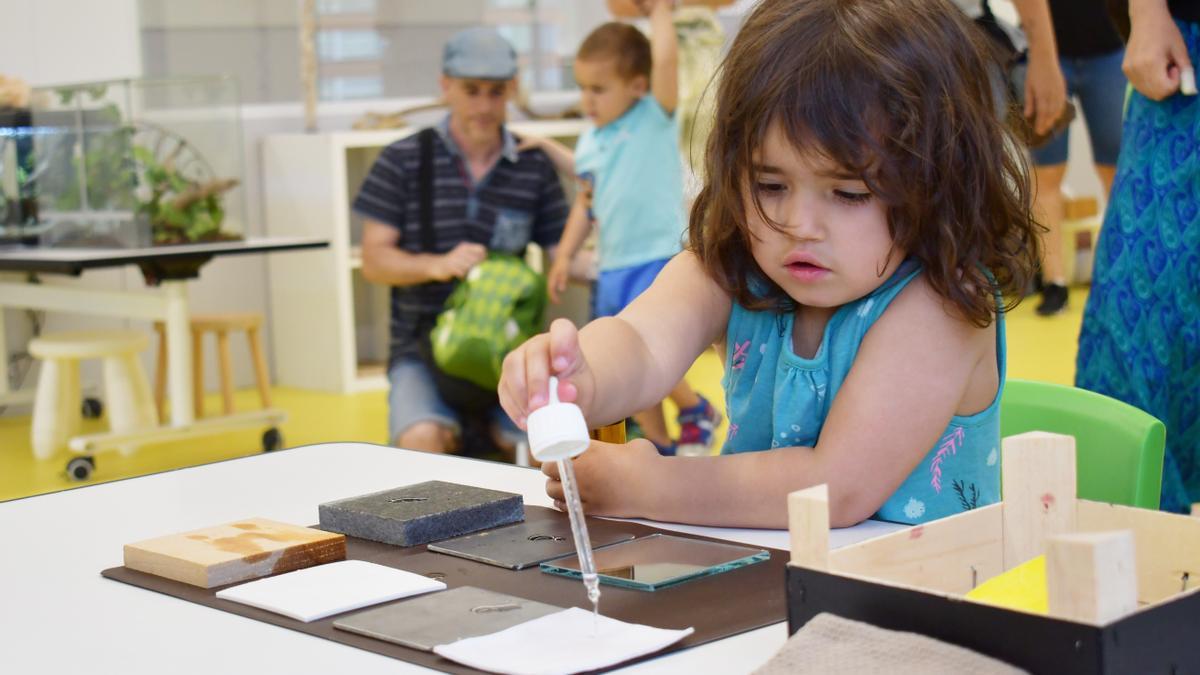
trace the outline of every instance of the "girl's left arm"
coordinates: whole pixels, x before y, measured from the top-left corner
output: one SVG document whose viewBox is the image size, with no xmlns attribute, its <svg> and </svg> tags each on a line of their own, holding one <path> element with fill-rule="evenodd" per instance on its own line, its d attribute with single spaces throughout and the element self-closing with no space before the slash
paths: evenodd
<svg viewBox="0 0 1200 675">
<path fill-rule="evenodd" d="M 637 516 L 658 520 L 716 526 L 783 528 L 787 526 L 786 496 L 792 491 L 824 483 L 829 484 L 831 524 L 838 527 L 853 525 L 873 515 L 934 446 L 955 413 L 971 414 L 987 407 L 998 388 L 993 345 L 994 328 L 981 329 L 947 312 L 942 301 L 919 277 L 906 288 L 868 332 L 849 374 L 836 396 L 815 448 L 796 447 L 712 457 L 661 457 L 641 445 L 613 446 L 598 444 L 575 461 L 589 514 Z"/>
</svg>

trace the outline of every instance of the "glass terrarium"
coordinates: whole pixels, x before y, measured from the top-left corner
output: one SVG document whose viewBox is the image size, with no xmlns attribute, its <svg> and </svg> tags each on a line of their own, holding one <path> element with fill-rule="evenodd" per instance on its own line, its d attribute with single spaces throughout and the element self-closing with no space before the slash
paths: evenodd
<svg viewBox="0 0 1200 675">
<path fill-rule="evenodd" d="M 0 110 L 0 235 L 29 237 L 33 233 L 40 245 L 66 247 L 126 247 L 199 243 L 239 239 L 245 230 L 242 141 L 236 82 L 229 76 L 178 79 L 110 81 L 35 89 L 28 110 Z"/>
</svg>

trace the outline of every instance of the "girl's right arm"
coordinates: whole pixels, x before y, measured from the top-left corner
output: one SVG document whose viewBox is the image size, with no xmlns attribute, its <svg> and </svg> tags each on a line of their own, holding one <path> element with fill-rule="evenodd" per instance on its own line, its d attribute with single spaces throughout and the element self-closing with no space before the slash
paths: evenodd
<svg viewBox="0 0 1200 675">
<path fill-rule="evenodd" d="M 529 412 L 547 403 L 549 375 L 559 376 L 559 398 L 580 405 L 589 424 L 595 427 L 615 422 L 664 399 L 703 350 L 723 338 L 731 307 L 730 298 L 710 279 L 692 253 L 682 252 L 669 262 L 651 286 L 618 316 L 598 319 L 579 330 L 563 318 L 552 323 L 549 333 L 536 336 L 506 356 L 499 388 L 500 402 L 508 414 L 523 429 Z"/>
</svg>

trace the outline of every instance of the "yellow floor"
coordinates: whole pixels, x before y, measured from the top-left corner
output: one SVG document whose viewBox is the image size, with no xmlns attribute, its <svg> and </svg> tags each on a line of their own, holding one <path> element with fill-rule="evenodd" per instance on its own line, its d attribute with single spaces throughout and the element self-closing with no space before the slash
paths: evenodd
<svg viewBox="0 0 1200 675">
<path fill-rule="evenodd" d="M 68 481 L 63 472 L 68 454 L 45 461 L 33 460 L 29 444 L 29 416 L 0 417 L 0 501 L 75 487 L 84 484 L 108 481 L 259 453 L 262 430 L 240 432 L 205 438 L 146 446 L 128 457 L 114 452 L 98 455 L 95 475 L 86 483 Z M 343 396 L 282 388 L 273 389 L 274 406 L 287 411 L 290 419 L 281 427 L 286 447 L 345 440 L 386 443 L 387 432 L 385 391 Z M 1086 294 L 1073 288 L 1070 311 L 1049 319 L 1038 317 L 1032 312 L 1036 298 L 1031 298 L 1008 317 L 1009 377 L 1050 381 L 1069 384 L 1073 381 L 1077 336 Z M 700 392 L 719 406 L 722 399 L 720 384 L 721 368 L 716 355 L 710 352 L 697 361 L 687 378 Z M 248 390 L 237 393 L 237 408 L 250 411 L 258 405 L 256 393 Z M 85 422 L 84 433 L 105 430 L 104 419 Z M 220 410 L 219 396 L 210 395 L 205 402 L 209 411 Z M 725 424 L 718 431 L 718 448 L 725 431 Z M 668 419 L 674 416 L 668 408 Z"/>
</svg>

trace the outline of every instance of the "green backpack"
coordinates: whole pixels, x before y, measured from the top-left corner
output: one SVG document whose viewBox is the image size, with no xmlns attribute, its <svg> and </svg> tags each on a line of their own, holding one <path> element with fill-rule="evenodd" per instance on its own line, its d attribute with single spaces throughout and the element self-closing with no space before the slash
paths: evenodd
<svg viewBox="0 0 1200 675">
<path fill-rule="evenodd" d="M 495 391 L 499 383 L 502 362 L 507 353 L 526 340 L 540 332 L 547 302 L 547 291 L 545 278 L 516 255 L 492 252 L 487 259 L 471 270 L 450 295 L 429 336 L 434 362 L 445 374 L 467 380 L 486 390 Z"/>
</svg>

